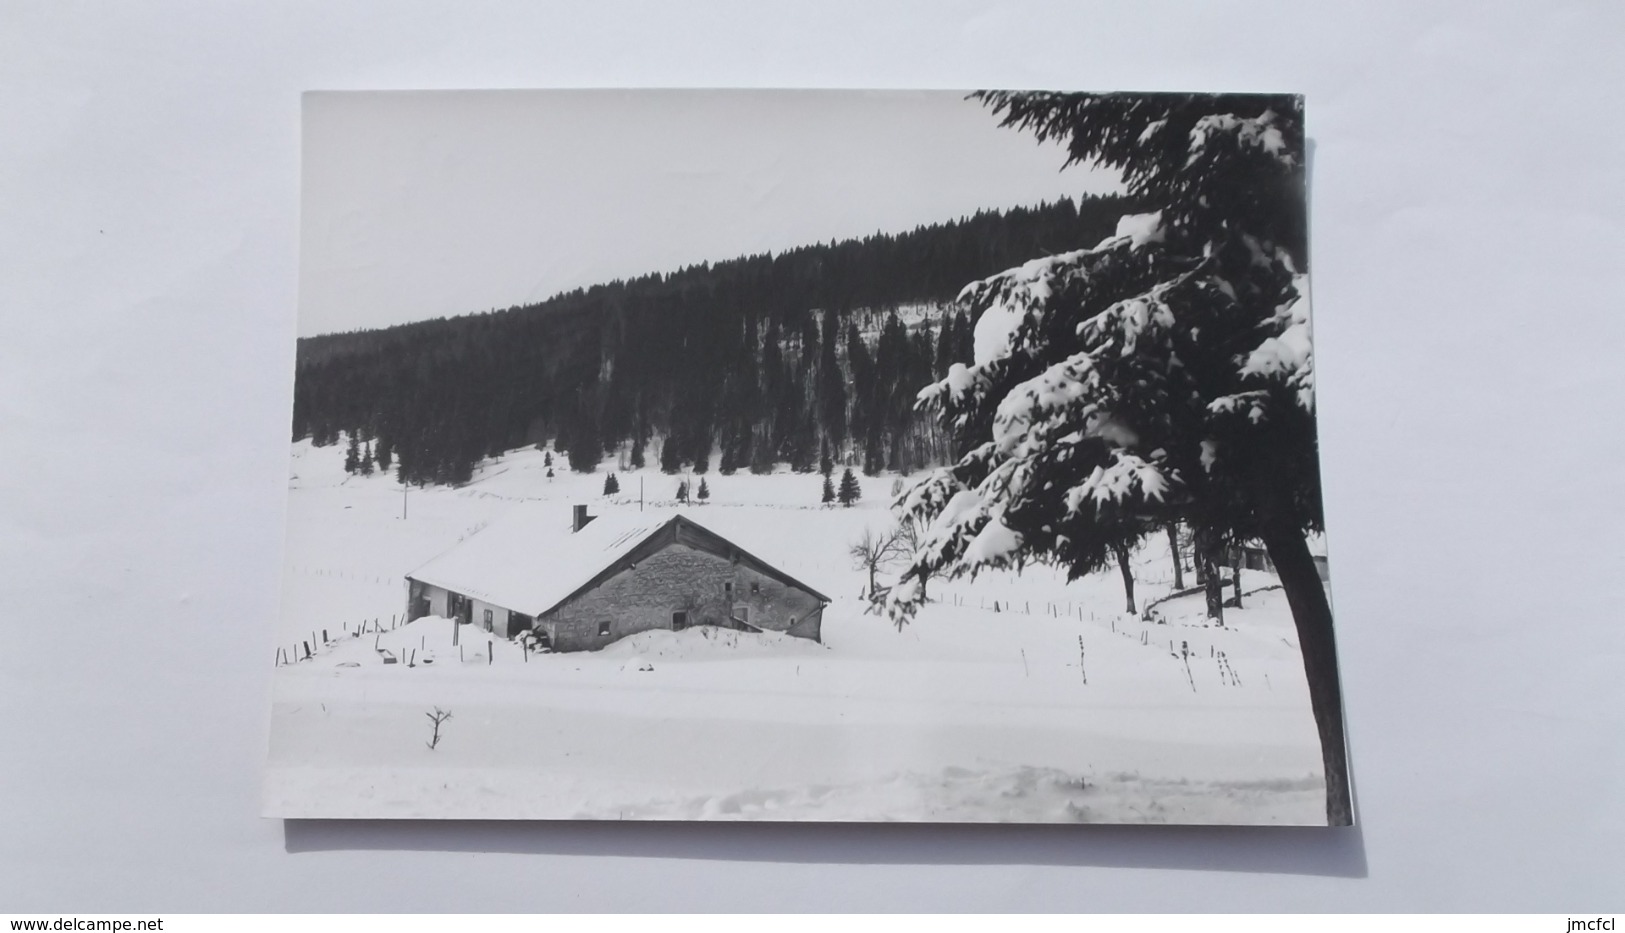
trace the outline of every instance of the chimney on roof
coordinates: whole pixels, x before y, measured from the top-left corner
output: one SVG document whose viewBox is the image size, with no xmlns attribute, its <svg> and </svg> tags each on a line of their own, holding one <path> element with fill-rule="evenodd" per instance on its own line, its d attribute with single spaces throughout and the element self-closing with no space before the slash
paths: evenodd
<svg viewBox="0 0 1625 933">
<path fill-rule="evenodd" d="M 578 532 L 594 519 L 597 516 L 592 516 L 587 513 L 588 506 L 584 504 L 577 504 L 573 506 L 572 533 Z"/>
</svg>

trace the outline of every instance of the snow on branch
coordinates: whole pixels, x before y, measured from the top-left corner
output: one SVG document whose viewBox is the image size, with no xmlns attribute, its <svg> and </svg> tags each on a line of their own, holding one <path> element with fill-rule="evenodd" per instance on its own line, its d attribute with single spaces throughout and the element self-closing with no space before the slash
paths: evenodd
<svg viewBox="0 0 1625 933">
<path fill-rule="evenodd" d="M 1031 471 L 1020 461 L 1003 460 L 972 487 L 961 476 L 967 468 L 976 469 L 994 457 L 991 444 L 984 444 L 963 458 L 958 466 L 935 469 L 896 499 L 893 507 L 901 522 L 924 521 L 906 569 L 887 597 L 887 613 L 900 624 L 909 617 L 921 598 L 918 582 L 929 574 L 943 573 L 950 578 L 976 574 L 982 568 L 1008 566 L 1023 559 L 1023 538 L 1002 520 L 1006 505 L 1029 478 Z"/>
<path fill-rule="evenodd" d="M 1253 377 L 1280 381 L 1296 393 L 1297 404 L 1307 412 L 1313 412 L 1314 379 L 1313 360 L 1310 330 L 1310 314 L 1305 277 L 1299 276 L 1294 281 L 1296 297 L 1282 305 L 1266 326 L 1279 331 L 1267 337 L 1248 355 L 1239 372 L 1244 378 Z"/>
<path fill-rule="evenodd" d="M 1023 537 L 1007 526 L 999 514 L 991 517 L 966 547 L 963 558 L 966 563 L 975 567 L 999 565 L 1009 562 L 1021 548 Z"/>
<path fill-rule="evenodd" d="M 1216 415 L 1225 415 L 1244 414 L 1252 424 L 1260 424 L 1268 421 L 1268 412 L 1269 392 L 1264 390 L 1253 390 L 1219 397 L 1208 403 L 1207 410 Z"/>
<path fill-rule="evenodd" d="M 1053 292 L 1057 278 L 1077 270 L 1083 257 L 1092 250 L 1077 250 L 1033 260 L 994 276 L 968 285 L 961 291 L 958 301 L 984 307 L 977 319 L 973 334 L 973 360 L 980 366 L 1009 356 L 1016 347 L 1019 329 L 1024 325 L 1036 327 Z"/>
<path fill-rule="evenodd" d="M 1165 241 L 1166 235 L 1162 220 L 1163 216 L 1162 210 L 1148 213 L 1125 215 L 1119 219 L 1114 235 L 1111 239 L 1126 238 L 1135 247 L 1142 246 L 1148 243 L 1160 243 Z"/>
<path fill-rule="evenodd" d="M 1085 481 L 1069 490 L 1066 498 L 1069 517 L 1079 515 L 1086 505 L 1092 508 L 1102 505 L 1119 504 L 1135 499 L 1163 502 L 1170 489 L 1170 481 L 1178 477 L 1165 474 L 1160 464 L 1123 450 L 1113 450 L 1113 464 L 1097 467 Z"/>
<path fill-rule="evenodd" d="M 974 331 L 974 364 L 982 366 L 1034 349 L 1029 345 L 1037 336 L 1058 289 L 1089 279 L 1100 270 L 1118 261 L 1146 243 L 1157 242 L 1160 220 L 1146 220 L 1150 215 L 1137 215 L 1130 227 L 1133 234 L 1112 238 L 1091 249 L 1076 250 L 1036 259 L 964 287 L 956 300 L 961 304 L 980 309 Z"/>
<path fill-rule="evenodd" d="M 996 364 L 967 366 L 956 361 L 950 367 L 944 379 L 928 385 L 916 394 L 916 409 L 937 408 L 947 405 L 960 406 L 968 400 L 979 396 L 991 388 L 994 381 L 992 370 Z"/>
<path fill-rule="evenodd" d="M 1215 139 L 1228 138 L 1239 149 L 1257 150 L 1288 166 L 1294 165 L 1297 157 L 1288 145 L 1279 125 L 1279 119 L 1273 110 L 1266 110 L 1257 117 L 1245 118 L 1230 114 L 1211 114 L 1198 119 L 1190 132 L 1189 155 L 1186 164 L 1188 168 L 1199 160 L 1209 151 Z"/>
<path fill-rule="evenodd" d="M 1090 399 L 1099 395 L 1102 386 L 1090 352 L 1076 354 L 1050 367 L 1040 374 L 1013 387 L 998 404 L 993 423 L 993 442 L 1000 455 L 1019 458 L 1031 456 L 1049 447 L 1059 438 L 1093 415 L 1097 409 Z"/>
<path fill-rule="evenodd" d="M 1126 357 L 1134 354 L 1142 337 L 1152 335 L 1163 336 L 1173 329 L 1176 323 L 1175 315 L 1168 303 L 1168 297 L 1173 290 L 1189 281 L 1191 273 L 1187 273 L 1168 282 L 1160 283 L 1149 291 L 1115 303 L 1100 313 L 1080 323 L 1077 327 L 1077 334 L 1090 344 L 1117 338 L 1120 344 L 1120 354 Z"/>
<path fill-rule="evenodd" d="M 965 485 L 956 475 L 955 467 L 944 467 L 932 471 L 897 498 L 894 510 L 904 521 L 923 516 L 932 518 L 919 535 L 914 553 L 909 556 L 911 567 L 933 569 L 958 557 L 967 541 L 973 537 L 987 517 L 983 495 Z"/>
<path fill-rule="evenodd" d="M 1092 249 L 1077 250 L 1038 259 L 966 286 L 956 300 L 976 312 L 972 364 L 953 363 L 943 379 L 927 386 L 916 395 L 916 408 L 945 408 L 952 412 L 985 395 L 1001 381 L 1009 363 L 1015 356 L 1036 356 L 1043 344 L 1043 326 L 1059 289 L 1082 283 L 1145 246 L 1163 241 L 1160 212 L 1125 216 L 1119 223 L 1118 234 Z M 1141 296 L 1143 305 L 1122 302 L 1102 314 L 1125 316 L 1128 324 L 1142 330 L 1154 322 L 1165 329 L 1172 324 L 1163 299 L 1166 289 Z M 1132 351 L 1133 338 L 1131 334 L 1126 345 Z"/>
</svg>

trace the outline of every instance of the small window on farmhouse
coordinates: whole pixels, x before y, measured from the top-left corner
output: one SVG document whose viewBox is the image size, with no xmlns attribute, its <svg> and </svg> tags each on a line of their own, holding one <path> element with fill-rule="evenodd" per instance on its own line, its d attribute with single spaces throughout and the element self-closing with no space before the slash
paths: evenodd
<svg viewBox="0 0 1625 933">
<path fill-rule="evenodd" d="M 486 630 L 491 630 L 493 626 L 493 610 L 488 608 L 483 611 L 483 623 Z"/>
<path fill-rule="evenodd" d="M 760 583 L 754 580 L 751 584 L 751 594 L 760 594 Z"/>
<path fill-rule="evenodd" d="M 726 594 L 731 595 L 733 591 L 733 582 L 725 582 L 724 587 Z"/>
<path fill-rule="evenodd" d="M 688 626 L 688 613 L 685 611 L 676 611 L 672 613 L 672 630 L 677 631 L 682 630 Z"/>
<path fill-rule="evenodd" d="M 598 627 L 598 636 L 610 636 L 611 622 L 607 620 L 599 622 Z"/>
</svg>

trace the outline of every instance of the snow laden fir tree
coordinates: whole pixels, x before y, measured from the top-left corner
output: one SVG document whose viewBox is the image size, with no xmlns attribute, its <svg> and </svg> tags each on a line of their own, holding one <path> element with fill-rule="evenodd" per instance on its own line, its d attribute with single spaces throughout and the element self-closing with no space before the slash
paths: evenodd
<svg viewBox="0 0 1625 933">
<path fill-rule="evenodd" d="M 1104 568 L 1124 549 L 1173 522 L 1187 523 L 1206 555 L 1243 541 L 1262 541 L 1279 574 L 1297 629 L 1322 751 L 1330 825 L 1352 822 L 1338 677 L 1329 601 L 1304 537 L 1322 528 L 1308 306 L 1302 99 L 1267 95 L 1134 95 L 984 92 L 976 95 L 1009 125 L 1067 145 L 1069 161 L 1116 169 L 1142 213 L 1124 217 L 1114 235 L 1094 247 L 1040 258 L 965 287 L 957 300 L 976 317 L 974 357 L 919 393 L 919 406 L 934 411 L 956 439 L 956 462 L 928 473 L 894 500 L 899 519 L 924 529 L 886 608 L 901 626 L 923 603 L 923 580 L 1038 562 L 1060 563 L 1075 577 Z"/>
</svg>

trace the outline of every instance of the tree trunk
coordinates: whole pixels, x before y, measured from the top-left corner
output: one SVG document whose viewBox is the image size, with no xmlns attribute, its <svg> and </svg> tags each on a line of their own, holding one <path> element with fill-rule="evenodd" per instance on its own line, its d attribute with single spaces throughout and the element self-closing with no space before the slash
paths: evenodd
<svg viewBox="0 0 1625 933">
<path fill-rule="evenodd" d="M 1211 554 L 1202 557 L 1206 573 L 1204 584 L 1207 616 L 1219 625 L 1223 626 L 1223 600 L 1222 591 L 1223 583 L 1218 563 Z"/>
<path fill-rule="evenodd" d="M 1242 568 L 1241 549 L 1239 545 L 1232 550 L 1231 557 L 1232 575 L 1234 591 L 1234 601 L 1236 609 L 1242 608 Z"/>
<path fill-rule="evenodd" d="M 1176 591 L 1184 589 L 1182 564 L 1180 552 L 1177 524 L 1170 521 L 1166 526 L 1173 562 L 1173 586 Z"/>
<path fill-rule="evenodd" d="M 1199 579 L 1204 587 L 1207 616 L 1219 625 L 1223 626 L 1223 601 L 1222 590 L 1223 582 L 1216 557 L 1216 548 L 1211 534 L 1198 531 L 1195 540 L 1195 548 L 1198 567 Z"/>
<path fill-rule="evenodd" d="M 1301 531 L 1295 527 L 1265 529 L 1264 542 L 1280 579 L 1294 619 L 1322 751 L 1327 797 L 1327 825 L 1346 826 L 1353 823 L 1339 676 L 1329 599 Z"/>
<path fill-rule="evenodd" d="M 1126 611 L 1130 614 L 1134 614 L 1136 610 L 1134 594 L 1134 580 L 1129 561 L 1129 552 L 1127 548 L 1122 546 L 1114 546 L 1113 548 L 1123 580 L 1126 604 Z"/>
</svg>

